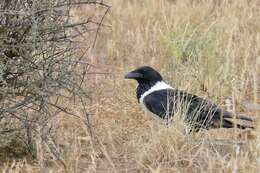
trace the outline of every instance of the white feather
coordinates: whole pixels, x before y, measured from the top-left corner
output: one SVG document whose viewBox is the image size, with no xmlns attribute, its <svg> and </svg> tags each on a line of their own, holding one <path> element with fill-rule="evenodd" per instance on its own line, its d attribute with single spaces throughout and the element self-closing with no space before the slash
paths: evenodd
<svg viewBox="0 0 260 173">
<path fill-rule="evenodd" d="M 172 89 L 174 88 L 162 81 L 159 81 L 161 82 L 158 82 L 147 91 L 142 94 L 139 100 L 140 103 L 143 104 L 144 97 L 150 94 L 155 91 L 166 89 Z"/>
</svg>

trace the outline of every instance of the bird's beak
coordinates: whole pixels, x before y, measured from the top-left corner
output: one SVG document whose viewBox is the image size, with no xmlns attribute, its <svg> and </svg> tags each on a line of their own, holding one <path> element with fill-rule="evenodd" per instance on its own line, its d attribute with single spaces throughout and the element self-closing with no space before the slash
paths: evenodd
<svg viewBox="0 0 260 173">
<path fill-rule="evenodd" d="M 129 72 L 125 77 L 125 79 L 136 79 L 142 77 L 142 74 L 141 74 L 137 72 L 136 72 L 132 71 L 134 72 Z"/>
</svg>

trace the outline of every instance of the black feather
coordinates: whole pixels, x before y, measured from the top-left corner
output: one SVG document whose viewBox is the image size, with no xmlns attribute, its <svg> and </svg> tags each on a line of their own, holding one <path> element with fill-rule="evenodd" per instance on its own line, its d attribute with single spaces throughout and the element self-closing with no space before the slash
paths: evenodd
<svg viewBox="0 0 260 173">
<path fill-rule="evenodd" d="M 206 100 L 195 95 L 190 94 L 184 91 L 179 90 L 175 89 L 165 89 L 161 90 L 155 91 L 148 95 L 144 97 L 143 102 L 147 109 L 154 114 L 163 119 L 172 118 L 177 111 L 181 111 L 181 113 L 185 115 L 184 120 L 196 128 L 213 128 L 220 127 L 229 128 L 237 126 L 239 128 L 246 128 L 245 126 L 232 124 L 232 122 L 225 118 L 234 118 L 233 114 L 229 112 L 223 110 L 216 105 Z M 245 117 L 241 117 L 237 116 L 236 118 L 245 119 Z"/>
</svg>

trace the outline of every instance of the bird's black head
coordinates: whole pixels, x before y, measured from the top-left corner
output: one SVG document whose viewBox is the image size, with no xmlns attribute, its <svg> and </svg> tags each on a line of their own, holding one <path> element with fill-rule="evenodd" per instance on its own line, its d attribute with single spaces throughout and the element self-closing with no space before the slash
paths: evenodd
<svg viewBox="0 0 260 173">
<path fill-rule="evenodd" d="M 133 79 L 138 80 L 136 81 L 140 84 L 143 83 L 155 83 L 159 81 L 162 81 L 163 79 L 161 75 L 155 70 L 151 67 L 147 66 L 143 66 L 141 67 L 140 67 L 135 70 L 128 73 L 125 77 L 127 79 Z"/>
</svg>

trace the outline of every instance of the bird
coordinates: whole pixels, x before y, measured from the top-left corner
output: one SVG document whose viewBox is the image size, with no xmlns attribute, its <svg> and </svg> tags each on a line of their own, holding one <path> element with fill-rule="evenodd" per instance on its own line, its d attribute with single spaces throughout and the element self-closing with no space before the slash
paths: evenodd
<svg viewBox="0 0 260 173">
<path fill-rule="evenodd" d="M 146 112 L 159 119 L 165 122 L 170 123 L 177 111 L 182 109 L 183 118 L 184 122 L 190 127 L 191 131 L 198 131 L 202 129 L 221 128 L 240 128 L 238 129 L 255 128 L 250 125 L 243 125 L 231 122 L 233 118 L 247 121 L 252 122 L 253 118 L 248 116 L 242 115 L 236 115 L 230 112 L 226 111 L 221 108 L 216 104 L 203 98 L 198 96 L 176 88 L 171 86 L 164 81 L 160 73 L 156 71 L 156 70 L 149 66 L 142 66 L 126 74 L 125 79 L 133 79 L 137 81 L 138 85 L 136 89 L 136 96 L 138 101 L 142 106 Z"/>
</svg>

